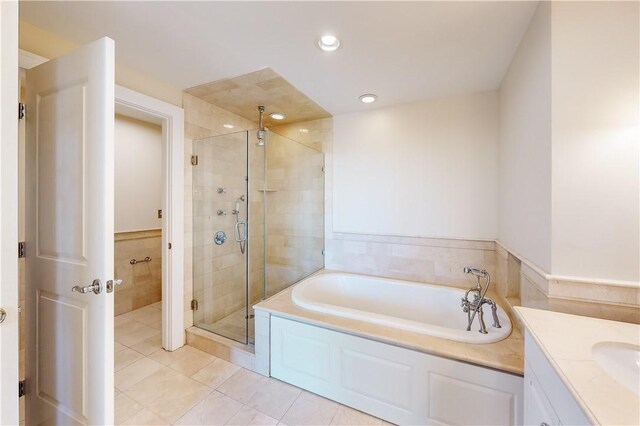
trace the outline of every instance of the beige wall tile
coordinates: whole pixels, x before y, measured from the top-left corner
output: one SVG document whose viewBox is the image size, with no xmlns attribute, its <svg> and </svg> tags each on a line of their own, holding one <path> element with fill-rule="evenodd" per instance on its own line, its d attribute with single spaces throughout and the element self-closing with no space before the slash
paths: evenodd
<svg viewBox="0 0 640 426">
<path fill-rule="evenodd" d="M 115 276 L 123 280 L 123 283 L 114 289 L 114 311 L 116 316 L 160 301 L 162 297 L 162 251 L 161 247 L 162 241 L 161 230 L 153 230 L 151 231 L 130 232 L 114 234 L 114 260 Z M 131 265 L 129 260 L 134 259 L 141 260 L 148 256 L 152 262 Z"/>
</svg>

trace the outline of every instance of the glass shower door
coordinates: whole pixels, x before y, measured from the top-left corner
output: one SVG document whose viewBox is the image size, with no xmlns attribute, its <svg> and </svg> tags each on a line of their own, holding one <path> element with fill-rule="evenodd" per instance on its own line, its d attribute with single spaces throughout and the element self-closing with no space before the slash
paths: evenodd
<svg viewBox="0 0 640 426">
<path fill-rule="evenodd" d="M 248 344 L 248 297 L 249 221 L 248 131 L 193 140 L 192 180 L 193 236 L 193 271 L 194 309 L 194 325 L 244 344 Z"/>
</svg>

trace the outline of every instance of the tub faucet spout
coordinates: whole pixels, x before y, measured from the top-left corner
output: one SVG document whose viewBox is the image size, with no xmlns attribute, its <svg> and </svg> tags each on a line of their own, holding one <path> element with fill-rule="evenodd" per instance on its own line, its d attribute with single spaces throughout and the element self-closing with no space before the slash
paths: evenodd
<svg viewBox="0 0 640 426">
<path fill-rule="evenodd" d="M 477 285 L 466 291 L 465 295 L 460 302 L 463 310 L 468 316 L 468 322 L 467 331 L 471 331 L 471 326 L 476 315 L 478 315 L 480 326 L 479 332 L 483 334 L 488 334 L 484 320 L 483 305 L 487 304 L 491 305 L 494 322 L 493 326 L 500 329 L 500 326 L 497 315 L 497 306 L 491 299 L 485 298 L 486 293 L 490 285 L 490 275 L 487 270 L 477 268 L 465 267 L 463 270 L 464 273 L 474 275 L 477 279 Z M 473 301 L 470 301 L 468 297 L 470 292 L 475 292 Z M 481 283 L 481 278 L 486 278 L 486 285 L 483 287 Z"/>
</svg>

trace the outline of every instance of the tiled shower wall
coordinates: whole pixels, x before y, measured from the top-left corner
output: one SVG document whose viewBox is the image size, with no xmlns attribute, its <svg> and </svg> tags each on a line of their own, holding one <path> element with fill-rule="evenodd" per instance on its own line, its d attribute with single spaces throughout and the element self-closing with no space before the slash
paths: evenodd
<svg viewBox="0 0 640 426">
<path fill-rule="evenodd" d="M 306 276 L 324 267 L 324 175 L 323 171 L 324 159 L 322 152 L 271 132 L 268 142 L 266 182 L 268 186 L 266 191 L 267 243 L 267 298 Z"/>
<path fill-rule="evenodd" d="M 140 231 L 117 233 L 114 240 L 115 276 L 124 280 L 121 285 L 115 287 L 114 296 L 114 309 L 115 315 L 123 314 L 161 300 L 162 290 L 162 252 L 161 248 L 162 242 L 161 230 Z M 130 263 L 131 259 L 141 260 L 146 257 L 152 258 L 150 262 L 139 263 L 134 265 Z"/>
<path fill-rule="evenodd" d="M 198 241 L 199 246 L 194 248 L 193 243 L 194 212 L 192 208 L 193 203 L 192 190 L 193 167 L 191 163 L 191 157 L 193 153 L 193 139 L 228 134 L 256 128 L 257 124 L 253 122 L 184 92 L 183 105 L 185 116 L 185 212 L 185 248 L 184 271 L 184 310 L 185 314 L 184 325 L 186 329 L 194 324 L 194 317 L 190 305 L 193 298 L 194 256 L 206 256 L 204 246 L 211 250 L 211 262 L 203 263 L 203 268 L 195 271 L 198 276 L 202 276 L 204 285 L 205 274 L 209 274 L 210 282 L 230 282 L 235 279 L 242 287 L 241 292 L 244 296 L 244 272 L 239 277 L 232 277 L 233 272 L 240 274 L 240 268 L 234 265 L 240 260 L 237 256 L 227 257 L 225 267 L 222 267 L 223 257 L 231 253 L 225 253 L 225 249 L 232 250 L 236 245 L 233 239 L 233 232 L 227 234 L 231 240 L 227 240 L 227 244 L 215 248 L 221 248 L 216 254 L 216 266 L 221 268 L 214 272 L 219 275 L 213 280 L 213 232 L 202 232 L 203 238 L 208 238 L 208 244 L 202 246 L 203 241 Z M 207 304 L 206 300 L 201 306 L 203 310 L 208 309 L 211 317 L 214 308 L 212 303 Z M 229 192 L 225 196 L 225 202 L 232 198 L 231 203 L 239 196 Z M 261 259 L 260 249 L 257 248 L 249 251 Z M 233 217 L 228 209 L 226 219 L 230 221 Z M 225 128 L 225 124 L 235 126 L 231 129 Z M 213 180 L 213 173 L 208 177 Z M 215 185 L 211 180 L 211 186 Z"/>
</svg>

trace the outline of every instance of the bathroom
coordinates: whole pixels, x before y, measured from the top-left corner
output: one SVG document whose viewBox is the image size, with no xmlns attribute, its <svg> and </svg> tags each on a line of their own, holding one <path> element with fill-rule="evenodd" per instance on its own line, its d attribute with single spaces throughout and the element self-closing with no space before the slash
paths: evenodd
<svg viewBox="0 0 640 426">
<path fill-rule="evenodd" d="M 640 274 L 640 2 L 505 2 L 2 2 L 3 71 L 0 76 L 3 105 L 26 104 L 16 130 L 2 120 L 2 151 L 2 209 L 1 236 L 10 248 L 2 258 L 0 353 L 3 361 L 0 424 L 639 424 Z M 55 108 L 72 109 L 80 98 L 86 115 L 56 114 Z M 145 223 L 123 224 L 123 210 L 146 217 Z M 82 97 L 74 97 L 78 81 L 85 81 Z M 84 136 L 86 156 L 74 155 Z M 156 145 L 135 151 L 137 141 Z M 48 150 L 43 138 L 60 145 Z M 58 104 L 46 102 L 53 92 Z"/>
</svg>

